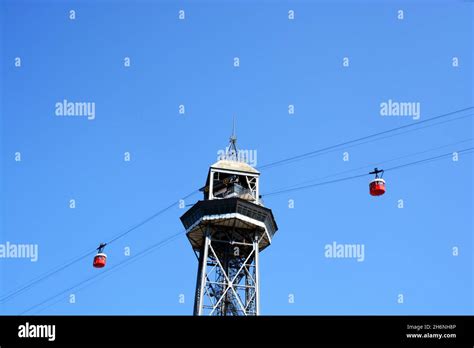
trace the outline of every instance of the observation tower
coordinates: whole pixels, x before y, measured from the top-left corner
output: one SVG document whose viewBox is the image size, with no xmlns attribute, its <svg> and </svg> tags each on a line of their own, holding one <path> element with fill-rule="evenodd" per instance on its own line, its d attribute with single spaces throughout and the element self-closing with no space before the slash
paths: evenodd
<svg viewBox="0 0 474 348">
<path fill-rule="evenodd" d="M 180 218 L 185 228 L 191 246 L 199 260 L 194 305 L 194 315 L 213 315 L 217 316 L 240 315 L 260 315 L 260 288 L 259 261 L 260 253 L 271 244 L 272 238 L 277 230 L 277 226 L 271 210 L 263 206 L 259 193 L 259 172 L 240 158 L 236 145 L 235 133 L 232 134 L 229 144 L 220 160 L 210 166 L 205 186 L 201 189 L 204 198 L 195 204 Z"/>
</svg>

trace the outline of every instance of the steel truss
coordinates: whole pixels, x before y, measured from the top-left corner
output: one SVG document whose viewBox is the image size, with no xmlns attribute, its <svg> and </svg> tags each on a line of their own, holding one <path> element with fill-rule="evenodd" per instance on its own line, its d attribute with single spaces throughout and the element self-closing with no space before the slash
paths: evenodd
<svg viewBox="0 0 474 348">
<path fill-rule="evenodd" d="M 202 249 L 199 253 L 199 263 L 194 310 L 194 315 L 213 315 L 217 316 L 240 315 L 246 316 L 251 315 L 259 315 L 259 242 L 262 237 L 262 233 L 250 230 L 239 232 L 234 230 L 213 230 L 208 226 Z"/>
</svg>

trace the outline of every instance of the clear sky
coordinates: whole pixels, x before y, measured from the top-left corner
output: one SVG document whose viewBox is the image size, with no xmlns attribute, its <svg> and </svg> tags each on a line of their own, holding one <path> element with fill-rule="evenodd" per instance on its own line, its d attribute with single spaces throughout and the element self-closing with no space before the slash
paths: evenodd
<svg viewBox="0 0 474 348">
<path fill-rule="evenodd" d="M 473 105 L 473 2 L 464 1 L 93 1 L 1 1 L 0 9 L 1 129 L 1 208 L 0 243 L 38 244 L 38 260 L 0 258 L 0 296 L 8 293 L 39 275 L 91 249 L 205 184 L 208 166 L 216 161 L 218 151 L 227 145 L 233 115 L 236 119 L 239 148 L 257 151 L 257 167 L 295 155 L 417 121 L 410 117 L 386 117 L 380 115 L 380 104 L 389 100 L 420 105 L 420 120 Z M 265 205 L 273 210 L 279 228 L 272 245 L 261 254 L 261 312 L 267 314 L 473 314 L 473 155 L 461 155 L 457 163 L 450 158 L 386 173 L 387 193 L 375 199 L 368 194 L 368 177 L 265 198 Z M 38 314 L 192 314 L 197 261 L 184 236 L 80 290 L 71 290 Z M 263 194 L 289 185 L 443 146 L 444 148 L 389 163 L 396 165 L 472 146 L 472 141 L 450 145 L 473 137 L 472 116 L 452 122 L 334 152 L 295 163 L 261 170 L 261 190 Z M 90 256 L 0 306 L 0 313 L 17 314 L 55 294 L 104 270 L 93 269 Z M 177 206 L 107 247 L 108 268 L 126 259 L 124 248 L 129 247 L 132 255 L 182 228 L 179 218 L 185 211 Z M 95 118 L 56 116 L 56 103 L 64 101 L 95 103 Z M 334 243 L 364 245 L 364 260 L 325 258 L 325 245 Z M 190 205 L 202 197 L 197 194 L 185 202 Z M 349 175 L 369 172 L 369 166 Z M 185 20 L 178 19 L 180 9 L 185 11 Z M 124 161 L 124 152 L 130 152 L 131 161 Z M 295 114 L 289 114 L 288 105 L 294 105 Z M 15 152 L 20 152 L 22 161 L 15 161 Z M 70 209 L 70 199 L 74 199 L 77 207 Z M 126 56 L 130 58 L 130 67 L 124 66 Z M 241 66 L 233 66 L 237 56 Z M 178 113 L 182 103 L 186 113 Z M 294 20 L 287 18 L 293 9 Z M 347 150 L 349 161 L 342 160 Z"/>
</svg>

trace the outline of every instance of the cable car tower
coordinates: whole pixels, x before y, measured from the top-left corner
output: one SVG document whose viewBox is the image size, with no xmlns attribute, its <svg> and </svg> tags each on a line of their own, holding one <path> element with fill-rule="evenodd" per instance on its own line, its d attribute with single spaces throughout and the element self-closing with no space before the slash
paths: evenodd
<svg viewBox="0 0 474 348">
<path fill-rule="evenodd" d="M 260 315 L 259 270 L 259 253 L 270 245 L 273 236 L 278 229 L 271 210 L 264 207 L 259 195 L 259 172 L 254 168 L 240 159 L 236 144 L 235 132 L 234 131 L 224 155 L 209 169 L 206 184 L 201 190 L 205 197 L 194 205 L 180 218 L 186 230 L 186 234 L 199 261 L 194 306 L 194 315 L 213 315 L 217 316 L 240 315 Z"/>
</svg>

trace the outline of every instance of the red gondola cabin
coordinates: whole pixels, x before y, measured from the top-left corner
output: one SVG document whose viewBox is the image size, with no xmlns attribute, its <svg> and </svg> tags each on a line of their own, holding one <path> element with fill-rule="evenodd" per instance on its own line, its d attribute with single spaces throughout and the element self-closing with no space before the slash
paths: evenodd
<svg viewBox="0 0 474 348">
<path fill-rule="evenodd" d="M 369 189 L 370 195 L 375 196 L 380 196 L 384 194 L 386 190 L 386 184 L 384 179 L 382 179 L 382 178 L 384 171 L 377 168 L 376 167 L 373 171 L 368 174 L 375 174 L 375 178 L 369 184 Z"/>
<path fill-rule="evenodd" d="M 105 267 L 106 263 L 107 256 L 103 251 L 106 245 L 106 243 L 101 243 L 97 249 L 97 253 L 94 258 L 93 263 L 93 267 L 97 268 L 101 268 Z"/>
<path fill-rule="evenodd" d="M 103 268 L 106 264 L 107 255 L 104 253 L 99 253 L 95 255 L 93 262 L 93 266 L 96 268 Z"/>
<path fill-rule="evenodd" d="M 385 180 L 381 178 L 376 178 L 370 182 L 369 187 L 370 194 L 373 196 L 379 196 L 384 194 L 386 190 L 385 185 Z"/>
</svg>

